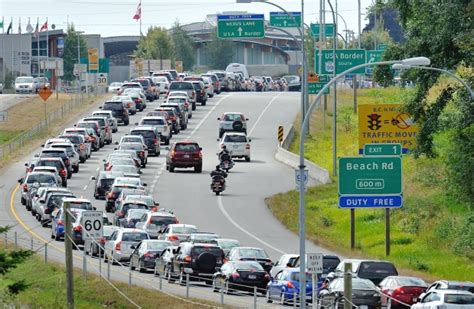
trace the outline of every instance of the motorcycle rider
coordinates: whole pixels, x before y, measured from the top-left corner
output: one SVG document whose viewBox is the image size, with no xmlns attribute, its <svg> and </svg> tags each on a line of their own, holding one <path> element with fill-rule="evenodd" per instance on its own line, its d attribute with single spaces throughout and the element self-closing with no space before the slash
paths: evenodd
<svg viewBox="0 0 474 309">
<path fill-rule="evenodd" d="M 220 165 L 216 165 L 216 169 L 211 172 L 211 174 L 210 174 L 213 179 L 216 176 L 220 176 L 224 178 L 228 177 L 227 176 L 227 173 L 223 170 L 221 170 Z"/>
<path fill-rule="evenodd" d="M 230 151 L 227 150 L 226 145 L 223 145 L 222 148 L 221 152 L 218 154 L 218 158 L 221 163 L 222 161 L 222 157 L 223 155 L 227 155 L 229 156 L 227 157 L 231 159 L 230 155 Z"/>
</svg>

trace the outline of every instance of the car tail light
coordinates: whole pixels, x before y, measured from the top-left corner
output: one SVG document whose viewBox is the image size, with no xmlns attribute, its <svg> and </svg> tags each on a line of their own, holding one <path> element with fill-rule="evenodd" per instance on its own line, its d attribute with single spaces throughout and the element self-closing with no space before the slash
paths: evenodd
<svg viewBox="0 0 474 309">
<path fill-rule="evenodd" d="M 247 149 L 245 150 L 249 150 L 250 148 L 250 144 L 247 144 L 245 148 Z"/>
<path fill-rule="evenodd" d="M 105 132 L 108 133 L 109 132 L 109 128 L 107 127 L 105 127 Z"/>
<path fill-rule="evenodd" d="M 202 151 L 199 151 L 198 155 L 200 159 L 201 158 L 202 160 Z"/>
<path fill-rule="evenodd" d="M 145 153 L 144 151 L 140 151 L 140 155 L 139 153 L 140 157 L 144 157 Z"/>
<path fill-rule="evenodd" d="M 265 273 L 267 274 L 264 275 L 265 279 L 269 280 L 270 278 L 269 274 Z"/>
<path fill-rule="evenodd" d="M 119 211 L 117 215 L 119 216 L 117 217 L 124 217 L 124 213 L 121 211 Z"/>
<path fill-rule="evenodd" d="M 72 229 L 77 232 L 81 232 L 82 230 L 82 226 L 78 225 L 79 226 L 76 226 Z"/>
<path fill-rule="evenodd" d="M 106 239 L 102 237 L 101 237 L 99 241 L 101 245 L 105 245 L 106 241 Z"/>
<path fill-rule="evenodd" d="M 145 257 L 154 257 L 154 255 L 153 254 L 149 252 L 146 252 L 142 255 Z"/>
<path fill-rule="evenodd" d="M 154 139 L 153 142 L 156 146 L 158 143 L 158 139 Z"/>
<path fill-rule="evenodd" d="M 67 173 L 65 169 L 61 169 L 60 174 L 62 175 L 60 176 L 66 177 L 67 175 Z"/>
<path fill-rule="evenodd" d="M 236 279 L 240 277 L 240 274 L 237 272 L 233 272 L 231 276 L 232 276 L 233 279 Z"/>
<path fill-rule="evenodd" d="M 116 243 L 115 248 L 116 251 L 121 251 L 121 242 L 117 242 L 119 243 Z"/>
<path fill-rule="evenodd" d="M 184 102 L 186 103 L 184 104 L 186 109 L 190 108 L 189 107 L 189 103 L 188 102 Z"/>
<path fill-rule="evenodd" d="M 177 120 L 177 116 L 175 115 L 173 115 L 172 120 L 175 121 Z"/>
<path fill-rule="evenodd" d="M 180 239 L 175 235 L 170 235 L 172 236 L 168 236 L 168 240 L 171 241 L 177 241 Z"/>
<path fill-rule="evenodd" d="M 59 219 L 57 222 L 57 225 L 64 225 L 64 224 L 63 220 Z"/>
<path fill-rule="evenodd" d="M 190 263 L 192 261 L 192 257 L 190 256 L 185 256 L 184 259 L 184 261 Z"/>
<path fill-rule="evenodd" d="M 170 157 L 173 158 L 176 156 L 176 151 L 174 150 L 172 150 L 170 154 Z"/>
<path fill-rule="evenodd" d="M 204 90 L 202 88 L 201 93 L 201 95 L 204 95 Z"/>
<path fill-rule="evenodd" d="M 295 288 L 294 284 L 290 281 L 288 282 L 287 283 L 287 288 Z"/>
<path fill-rule="evenodd" d="M 115 199 L 116 197 L 114 193 L 113 192 L 109 192 L 107 195 L 107 198 L 110 199 Z"/>
<path fill-rule="evenodd" d="M 28 185 L 26 184 L 23 185 L 23 190 L 24 192 L 28 192 Z"/>
</svg>

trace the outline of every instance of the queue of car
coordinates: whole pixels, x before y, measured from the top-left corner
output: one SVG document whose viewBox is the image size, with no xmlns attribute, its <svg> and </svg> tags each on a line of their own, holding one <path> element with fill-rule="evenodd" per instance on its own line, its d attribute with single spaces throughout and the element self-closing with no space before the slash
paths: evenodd
<svg viewBox="0 0 474 309">
<path fill-rule="evenodd" d="M 50 227 L 51 237 L 58 241 L 64 238 L 64 202 L 69 203 L 73 218 L 72 237 L 76 249 L 82 248 L 86 254 L 102 257 L 104 262 L 114 264 L 128 263 L 131 269 L 161 277 L 171 283 L 187 284 L 187 280 L 202 282 L 216 292 L 230 293 L 240 291 L 253 293 L 255 286 L 268 303 L 279 302 L 283 305 L 298 302 L 300 289 L 305 288 L 306 302 L 312 303 L 313 289 L 318 295 L 319 307 L 342 308 L 344 297 L 344 265 L 349 261 L 352 265 L 353 304 L 361 308 L 402 307 L 425 308 L 459 308 L 450 305 L 473 304 L 474 283 L 468 282 L 438 281 L 428 286 L 421 278 L 401 276 L 393 263 L 378 260 L 344 259 L 331 255 L 323 255 L 323 272 L 317 276 L 315 288 L 310 274 L 306 274 L 306 287 L 299 287 L 299 254 L 285 254 L 273 262 L 263 248 L 246 246 L 237 240 L 203 230 L 193 224 L 182 223 L 172 211 L 162 208 L 147 191 L 147 184 L 141 180 L 142 169 L 147 168 L 148 157 L 161 155 L 161 144 L 171 144 L 166 159 L 166 169 L 172 173 L 177 168 L 193 168 L 196 173 L 202 172 L 202 150 L 197 142 L 189 140 L 173 142 L 173 135 L 187 128 L 188 120 L 199 103 L 205 105 L 208 98 L 233 88 L 230 74 L 214 71 L 199 75 L 179 75 L 174 70 L 154 72 L 150 77 L 140 77 L 109 90 L 118 94 L 106 101 L 99 110 L 84 118 L 55 138 L 46 141 L 41 152 L 26 164 L 26 175 L 20 179 L 21 202 L 44 227 Z M 124 126 L 130 125 L 129 114 L 143 112 L 143 117 L 115 144 L 114 149 L 103 162 L 103 167 L 90 180 L 94 180 L 94 199 L 104 200 L 106 212 L 111 213 L 111 221 L 105 213 L 103 235 L 99 240 L 82 239 L 81 217 L 84 211 L 95 210 L 93 202 L 76 195 L 67 188 L 67 180 L 79 172 L 81 164 L 86 163 L 92 153 L 113 142 L 113 133 L 117 131 L 119 122 Z M 241 112 L 227 112 L 219 117 L 219 149 L 226 145 L 232 156 L 250 161 L 250 140 L 247 136 L 247 119 Z M 261 91 L 276 90 L 275 81 L 263 77 L 252 80 L 253 87 L 259 82 Z M 158 99 L 165 92 L 165 101 L 152 111 L 146 111 L 148 102 Z M 232 73 L 237 77 L 244 74 Z"/>
</svg>

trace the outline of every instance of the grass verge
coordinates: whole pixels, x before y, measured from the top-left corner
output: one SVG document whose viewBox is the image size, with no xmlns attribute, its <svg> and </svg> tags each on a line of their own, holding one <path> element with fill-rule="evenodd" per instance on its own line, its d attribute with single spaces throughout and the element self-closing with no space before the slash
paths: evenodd
<svg viewBox="0 0 474 309">
<path fill-rule="evenodd" d="M 385 257 L 385 213 L 384 209 L 372 210 L 356 210 L 356 251 L 350 251 L 350 210 L 339 209 L 337 199 L 338 195 L 337 178 L 333 178 L 332 184 L 308 189 L 306 196 L 306 226 L 308 238 L 345 255 L 377 258 L 390 260 L 406 273 L 412 273 L 430 280 L 437 278 L 468 280 L 474 279 L 474 216 L 471 206 L 452 197 L 446 191 L 446 172 L 440 159 L 415 158 L 407 154 L 403 158 L 403 177 L 404 207 L 391 211 L 391 256 Z M 332 172 L 332 136 L 331 131 L 332 113 L 326 112 L 325 127 L 322 110 L 318 110 L 312 115 L 311 132 L 305 143 L 305 158 Z M 353 113 L 352 91 L 344 90 L 338 92 L 338 117 L 337 121 L 338 139 L 338 156 L 358 156 L 358 146 L 357 115 Z M 267 198 L 267 205 L 275 216 L 292 231 L 297 232 L 297 213 L 298 197 L 297 192 L 292 191 Z M 359 104 L 376 103 L 400 103 L 407 91 L 396 88 L 359 90 Z M 290 149 L 293 152 L 298 153 L 299 131 Z M 439 136 L 435 142 L 442 144 L 448 142 Z M 298 121 L 295 126 L 298 132 Z M 333 101 L 329 97 L 328 104 Z"/>
<path fill-rule="evenodd" d="M 33 256 L 1 278 L 0 282 L 0 292 L 8 285 L 23 280 L 28 285 L 26 289 L 15 296 L 7 295 L 2 298 L 0 293 L 0 302 L 7 304 L 14 304 L 16 308 L 66 308 L 66 282 L 64 266 L 54 263 L 45 264 L 39 257 Z M 82 271 L 74 269 L 74 289 L 75 295 L 74 299 L 76 308 L 135 308 L 129 302 L 99 276 L 88 274 L 86 282 L 82 276 Z M 113 281 L 113 284 L 132 300 L 143 308 L 199 308 L 199 306 L 162 293 L 157 290 L 144 288 Z M 210 302 L 193 299 L 189 300 L 202 304 L 217 305 Z"/>
</svg>

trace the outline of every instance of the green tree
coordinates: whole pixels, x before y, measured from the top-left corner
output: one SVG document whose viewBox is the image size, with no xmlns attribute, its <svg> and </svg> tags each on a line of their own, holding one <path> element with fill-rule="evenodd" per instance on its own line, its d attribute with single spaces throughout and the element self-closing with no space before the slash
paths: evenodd
<svg viewBox="0 0 474 309">
<path fill-rule="evenodd" d="M 183 70 L 191 70 L 195 64 L 194 41 L 186 32 L 181 26 L 178 21 L 176 21 L 171 31 L 171 35 L 173 44 L 174 54 L 174 59 L 183 61 Z"/>
<path fill-rule="evenodd" d="M 71 81 L 76 78 L 73 74 L 74 64 L 79 63 L 78 56 L 78 39 L 79 41 L 79 48 L 81 57 L 87 57 L 87 45 L 85 40 L 83 36 L 76 32 L 73 24 L 72 23 L 68 26 L 66 37 L 64 43 L 64 53 L 63 57 L 64 73 L 64 80 Z"/>
<path fill-rule="evenodd" d="M 173 53 L 172 42 L 170 37 L 166 29 L 161 27 L 157 27 L 151 26 L 148 30 L 146 36 L 142 37 L 139 42 L 137 48 L 134 53 L 135 56 L 140 58 L 147 59 L 160 59 L 160 68 L 163 68 L 163 59 L 171 59 Z"/>
<path fill-rule="evenodd" d="M 205 50 L 208 55 L 209 59 L 209 67 L 213 69 L 221 69 L 221 70 L 225 69 L 228 64 L 232 62 L 233 57 L 234 53 L 233 46 L 234 48 L 234 44 L 231 40 L 219 39 L 217 36 L 217 28 L 212 32 L 211 41 L 207 43 Z"/>
<path fill-rule="evenodd" d="M 445 162 L 448 167 L 451 178 L 451 187 L 459 191 L 464 198 L 474 201 L 474 164 L 472 155 L 474 151 L 474 137 L 472 133 L 474 124 L 474 106 L 470 97 L 465 88 L 458 84 L 446 83 L 437 91 L 439 95 L 434 99 L 430 98 L 429 94 L 432 89 L 439 81 L 440 73 L 424 70 L 411 70 L 403 75 L 408 76 L 416 83 L 415 93 L 405 104 L 406 109 L 420 126 L 420 132 L 417 138 L 416 156 L 425 155 L 429 157 L 438 156 L 433 138 L 440 134 L 449 134 L 451 146 L 456 142 L 456 150 L 445 158 Z M 389 4 L 399 10 L 401 24 L 408 39 L 399 46 L 389 46 L 388 52 L 394 51 L 399 55 L 399 59 L 408 57 L 425 56 L 431 59 L 431 66 L 455 71 L 457 69 L 463 71 L 462 76 L 472 87 L 474 80 L 472 66 L 474 46 L 474 18 L 474 2 L 470 0 L 433 1 L 429 0 L 390 0 Z M 448 118 L 452 121 L 443 121 Z M 457 74 L 461 76 L 459 70 Z"/>
</svg>

